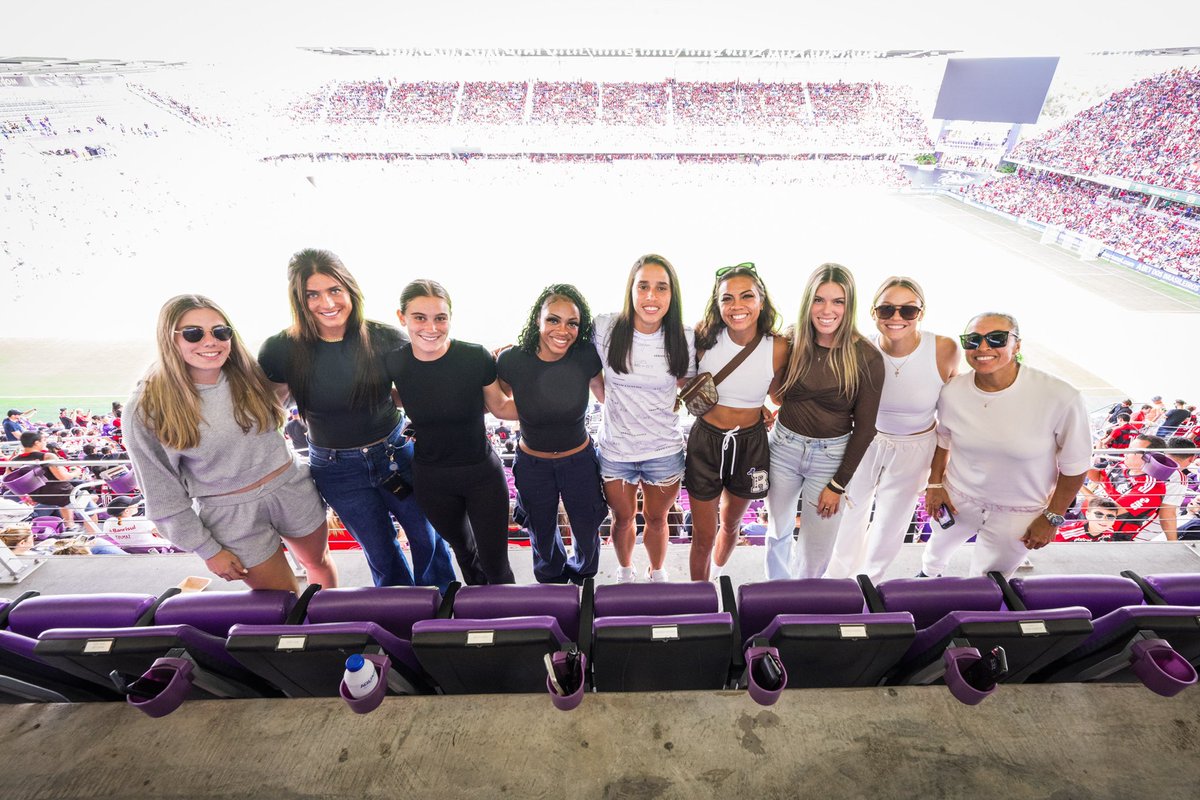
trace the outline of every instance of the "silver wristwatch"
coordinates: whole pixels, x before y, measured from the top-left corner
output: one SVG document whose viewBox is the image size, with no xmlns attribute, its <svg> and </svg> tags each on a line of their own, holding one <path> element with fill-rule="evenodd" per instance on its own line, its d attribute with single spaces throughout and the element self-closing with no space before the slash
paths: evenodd
<svg viewBox="0 0 1200 800">
<path fill-rule="evenodd" d="M 1052 513 L 1048 508 L 1044 510 L 1043 515 L 1047 520 L 1051 526 L 1057 529 L 1064 525 L 1066 521 L 1065 517 L 1061 515 Z"/>
</svg>

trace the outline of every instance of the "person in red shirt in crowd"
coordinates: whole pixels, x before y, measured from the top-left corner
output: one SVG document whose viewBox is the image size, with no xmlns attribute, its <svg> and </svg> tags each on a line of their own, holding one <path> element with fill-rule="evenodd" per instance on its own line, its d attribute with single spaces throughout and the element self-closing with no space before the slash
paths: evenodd
<svg viewBox="0 0 1200 800">
<path fill-rule="evenodd" d="M 1113 540 L 1118 541 L 1130 541 L 1160 513 L 1166 489 L 1165 481 L 1148 473 L 1147 468 L 1149 460 L 1160 458 L 1161 454 L 1145 453 L 1141 451 L 1165 448 L 1165 442 L 1159 437 L 1151 435 L 1140 435 L 1135 440 L 1121 463 L 1112 465 L 1105 469 L 1096 468 L 1090 471 L 1089 478 L 1093 483 L 1082 490 L 1089 503 L 1097 496 L 1095 492 L 1100 491 L 1117 503 L 1121 511 L 1113 527 Z"/>
<path fill-rule="evenodd" d="M 1111 541 L 1112 532 L 1120 510 L 1118 504 L 1109 498 L 1097 496 L 1089 502 L 1085 519 L 1066 523 L 1057 530 L 1054 542 Z"/>
<path fill-rule="evenodd" d="M 1141 426 L 1130 422 L 1130 415 L 1126 410 L 1118 414 L 1116 426 L 1101 441 L 1098 445 L 1099 449 L 1122 449 L 1127 448 L 1134 437 L 1139 431 Z"/>
<path fill-rule="evenodd" d="M 1147 414 L 1152 411 L 1152 406 L 1148 404 L 1143 404 L 1140 408 L 1138 412 L 1136 412 L 1132 418 L 1132 422 L 1136 424 L 1140 427 L 1144 427 L 1146 423 Z"/>
</svg>

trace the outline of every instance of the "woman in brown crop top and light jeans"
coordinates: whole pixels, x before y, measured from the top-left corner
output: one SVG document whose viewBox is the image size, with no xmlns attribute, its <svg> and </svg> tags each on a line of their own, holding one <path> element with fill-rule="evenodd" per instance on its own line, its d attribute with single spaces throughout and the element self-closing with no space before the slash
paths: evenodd
<svg viewBox="0 0 1200 800">
<path fill-rule="evenodd" d="M 767 540 L 766 571 L 768 579 L 821 577 L 829 563 L 836 538 L 845 488 L 875 435 L 875 423 L 885 373 L 881 354 L 855 329 L 855 284 L 847 268 L 831 263 L 820 266 L 808 280 L 791 342 L 792 350 L 782 384 L 772 399 L 781 405 L 771 438 L 771 471 L 768 501 L 770 524 Z M 797 549 L 793 556 L 793 521 L 802 499 L 802 520 Z"/>
</svg>

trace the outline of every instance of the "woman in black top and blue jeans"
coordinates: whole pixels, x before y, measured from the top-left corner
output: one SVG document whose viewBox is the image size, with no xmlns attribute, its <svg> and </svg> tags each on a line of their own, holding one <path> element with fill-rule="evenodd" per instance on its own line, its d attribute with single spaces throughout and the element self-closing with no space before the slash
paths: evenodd
<svg viewBox="0 0 1200 800">
<path fill-rule="evenodd" d="M 383 486 L 394 466 L 402 476 L 410 478 L 411 445 L 402 443 L 402 424 L 383 365 L 383 355 L 406 341 L 400 330 L 364 318 L 362 294 L 354 278 L 335 255 L 327 251 L 309 249 L 294 254 L 288 269 L 293 325 L 265 341 L 259 353 L 259 363 L 281 394 L 291 393 L 308 425 L 310 471 L 319 491 L 364 551 L 375 585 L 430 585 L 444 590 L 455 577 L 448 547 L 429 524 L 413 496 L 401 500 Z M 399 544 L 393 515 L 403 529 L 411 546 L 412 570 Z"/>
<path fill-rule="evenodd" d="M 437 281 L 417 280 L 404 287 L 397 316 L 410 335 L 411 343 L 385 356 L 387 375 L 394 383 L 414 430 L 413 491 L 425 514 L 453 549 L 464 581 L 469 584 L 514 583 L 507 550 L 509 507 L 508 491 L 501 463 L 488 442 L 483 419 L 485 410 L 512 419 L 512 401 L 499 389 L 494 358 L 482 346 L 450 339 L 451 302 L 447 292 Z"/>
<path fill-rule="evenodd" d="M 501 353 L 496 364 L 502 388 L 513 395 L 522 432 L 513 469 L 517 491 L 528 518 L 536 579 L 543 583 L 579 582 L 596 574 L 599 560 L 599 527 L 607 514 L 598 458 L 584 423 L 589 400 L 589 383 L 603 368 L 592 341 L 592 322 L 589 307 L 574 285 L 557 284 L 544 289 L 532 308 L 518 345 Z M 570 522 L 574 552 L 569 560 L 557 524 L 560 497 Z"/>
</svg>

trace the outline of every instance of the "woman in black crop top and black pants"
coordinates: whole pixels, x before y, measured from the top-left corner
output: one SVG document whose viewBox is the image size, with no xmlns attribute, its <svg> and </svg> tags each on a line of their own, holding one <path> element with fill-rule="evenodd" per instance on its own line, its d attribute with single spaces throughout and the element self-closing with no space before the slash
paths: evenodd
<svg viewBox="0 0 1200 800">
<path fill-rule="evenodd" d="M 364 551 L 375 585 L 428 585 L 445 590 L 455 577 L 448 546 L 433 529 L 412 496 L 400 499 L 382 486 L 394 467 L 407 479 L 413 449 L 401 441 L 402 418 L 390 393 L 390 380 L 384 372 L 383 355 L 406 341 L 399 329 L 364 319 L 362 295 L 355 279 L 336 256 L 328 251 L 311 249 L 295 253 L 288 268 L 293 325 L 263 342 L 258 362 L 283 395 L 291 393 L 309 427 L 309 464 L 316 487 Z M 398 541 L 392 516 L 400 523 L 411 546 L 412 570 Z"/>
<path fill-rule="evenodd" d="M 494 359 L 482 346 L 450 339 L 451 303 L 447 292 L 437 281 L 417 280 L 406 286 L 400 297 L 399 321 L 408 331 L 411 343 L 385 356 L 388 377 L 393 381 L 416 434 L 413 464 L 414 494 L 428 518 L 453 548 L 464 582 L 471 584 L 514 583 L 507 550 L 509 499 L 502 466 L 487 440 L 483 417 L 485 410 L 512 419 L 512 402 L 499 387 Z"/>
<path fill-rule="evenodd" d="M 533 306 L 517 346 L 501 352 L 496 365 L 502 388 L 513 395 L 522 430 L 513 471 L 519 498 L 527 515 L 533 554 L 535 578 L 542 583 L 581 582 L 597 573 L 599 558 L 599 527 L 607 514 L 597 454 L 584 425 L 589 401 L 589 383 L 603 368 L 592 341 L 592 320 L 588 305 L 574 286 L 559 283 L 544 290 Z M 574 553 L 569 560 L 557 525 L 560 497 L 570 522 Z"/>
</svg>

